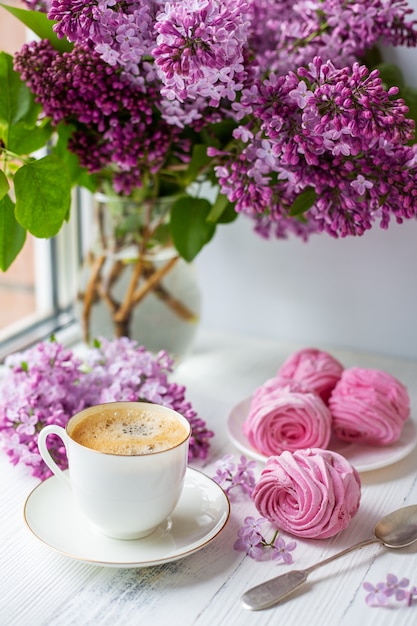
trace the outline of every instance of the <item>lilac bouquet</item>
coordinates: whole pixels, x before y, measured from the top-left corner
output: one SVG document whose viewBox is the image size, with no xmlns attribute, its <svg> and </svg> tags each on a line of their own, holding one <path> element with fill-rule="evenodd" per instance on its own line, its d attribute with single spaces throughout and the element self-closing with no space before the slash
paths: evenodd
<svg viewBox="0 0 417 626">
<path fill-rule="evenodd" d="M 187 418 L 191 425 L 189 460 L 203 459 L 207 456 L 213 434 L 186 399 L 184 387 L 168 380 L 174 362 L 165 351 L 155 356 L 127 337 L 110 341 L 102 339 L 81 358 L 58 342 L 42 342 L 24 352 L 9 355 L 5 362 L 5 370 L 0 379 L 0 445 L 6 452 L 13 464 L 22 463 L 32 468 L 32 474 L 43 480 L 51 474 L 39 453 L 37 445 L 38 432 L 45 426 L 54 423 L 64 427 L 72 415 L 89 406 L 114 401 L 148 401 L 172 408 Z M 51 448 L 54 458 L 62 468 L 68 467 L 63 443 L 56 436 L 51 436 Z"/>
<path fill-rule="evenodd" d="M 417 29 L 406 0 L 126 0 L 27 0 L 29 11 L 8 8 L 35 31 L 40 40 L 25 45 L 13 60 L 2 57 L 8 71 L 14 116 L 6 116 L 0 107 L 0 151 L 4 165 L 0 175 L 0 200 L 10 221 L 0 257 L 4 269 L 16 256 L 26 229 L 42 238 L 55 234 L 69 214 L 69 191 L 75 183 L 96 190 L 110 187 L 122 195 L 137 195 L 152 212 L 157 198 L 169 199 L 168 231 L 180 255 L 190 262 L 211 239 L 217 226 L 243 214 L 253 221 L 255 231 L 263 237 L 296 235 L 306 240 L 312 233 L 327 233 L 334 237 L 361 235 L 377 222 L 383 227 L 417 216 L 417 163 L 413 120 L 406 116 L 415 112 L 416 91 L 405 86 L 397 69 L 383 62 L 378 51 L 384 44 L 417 46 Z M 48 143 L 49 154 L 36 162 L 27 158 L 27 153 Z M 35 205 L 29 184 L 34 180 L 41 191 L 44 210 Z M 202 183 L 209 183 L 216 192 L 203 196 Z"/>
</svg>

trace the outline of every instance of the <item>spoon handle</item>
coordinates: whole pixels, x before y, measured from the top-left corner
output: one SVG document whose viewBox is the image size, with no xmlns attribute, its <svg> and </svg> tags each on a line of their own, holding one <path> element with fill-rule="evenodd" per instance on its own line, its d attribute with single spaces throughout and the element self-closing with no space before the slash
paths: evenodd
<svg viewBox="0 0 417 626">
<path fill-rule="evenodd" d="M 243 607 L 252 610 L 257 610 L 271 607 L 279 602 L 299 587 L 306 581 L 309 574 L 316 569 L 352 551 L 356 550 L 373 543 L 380 542 L 379 539 L 374 538 L 360 542 L 317 563 L 303 570 L 293 570 L 284 574 L 269 580 L 254 587 L 244 593 L 241 599 Z"/>
</svg>

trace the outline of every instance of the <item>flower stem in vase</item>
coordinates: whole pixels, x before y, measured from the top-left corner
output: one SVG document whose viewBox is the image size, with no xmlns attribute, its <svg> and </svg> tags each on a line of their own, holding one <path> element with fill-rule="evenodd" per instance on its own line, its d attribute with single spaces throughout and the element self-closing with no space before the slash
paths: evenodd
<svg viewBox="0 0 417 626">
<path fill-rule="evenodd" d="M 161 220 L 154 220 L 150 227 L 149 212 L 142 209 L 143 221 L 138 232 L 128 231 L 124 238 L 119 231 L 109 226 L 104 203 L 98 205 L 98 246 L 89 252 L 84 269 L 86 275 L 78 292 L 79 316 L 82 327 L 84 341 L 88 343 L 101 336 L 109 338 L 126 336 L 138 340 L 152 351 L 163 349 L 170 351 L 168 344 L 174 346 L 171 351 L 177 352 L 174 339 L 177 334 L 184 338 L 180 341 L 185 342 L 185 335 L 195 334 L 199 317 L 200 296 L 196 286 L 192 266 L 184 261 L 169 242 L 158 240 L 155 234 Z M 185 273 L 185 281 L 180 277 Z M 178 348 L 178 353 L 184 352 Z"/>
</svg>

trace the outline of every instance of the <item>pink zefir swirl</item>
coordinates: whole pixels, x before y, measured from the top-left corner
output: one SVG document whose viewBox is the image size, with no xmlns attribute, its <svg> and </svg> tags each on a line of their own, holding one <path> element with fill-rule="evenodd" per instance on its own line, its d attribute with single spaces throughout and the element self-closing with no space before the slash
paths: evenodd
<svg viewBox="0 0 417 626">
<path fill-rule="evenodd" d="M 260 403 L 266 398 L 270 398 L 272 394 L 279 394 L 285 392 L 293 392 L 304 393 L 313 392 L 303 383 L 290 378 L 280 377 L 272 377 L 264 382 L 263 384 L 256 388 L 252 396 L 251 402 L 251 406 L 255 406 Z"/>
<path fill-rule="evenodd" d="M 269 457 L 253 492 L 254 503 L 259 513 L 280 529 L 300 537 L 316 539 L 329 538 L 346 529 L 359 508 L 361 496 L 361 482 L 358 472 L 344 457 L 333 451 L 318 449 L 308 449 L 292 452 L 287 451 L 278 456 Z"/>
<path fill-rule="evenodd" d="M 405 420 L 410 416 L 410 401 L 406 387 L 397 379 L 384 371 L 354 367 L 344 371 L 340 380 L 333 391 L 329 401 L 329 407 L 332 414 L 334 433 L 338 438 L 352 443 L 378 445 L 387 445 L 399 439 Z"/>
<path fill-rule="evenodd" d="M 331 414 L 328 408 L 318 395 L 305 389 L 295 381 L 285 381 L 284 386 L 282 380 L 270 379 L 266 383 L 256 390 L 253 396 L 247 418 L 243 424 L 243 432 L 251 446 L 266 456 L 279 454 L 285 450 L 294 450 L 311 447 L 327 447 L 331 434 Z"/>
<path fill-rule="evenodd" d="M 286 359 L 277 372 L 277 377 L 291 378 L 301 382 L 321 396 L 323 400 L 327 403 L 331 392 L 340 378 L 344 368 L 340 362 L 327 352 L 314 348 L 306 348 L 296 352 Z"/>
</svg>

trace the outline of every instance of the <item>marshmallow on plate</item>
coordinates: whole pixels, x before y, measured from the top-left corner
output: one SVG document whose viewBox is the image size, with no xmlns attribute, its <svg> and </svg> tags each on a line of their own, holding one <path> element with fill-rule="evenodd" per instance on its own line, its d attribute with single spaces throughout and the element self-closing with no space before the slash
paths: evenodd
<svg viewBox="0 0 417 626">
<path fill-rule="evenodd" d="M 306 389 L 300 382 L 275 378 L 268 380 L 255 391 L 252 398 L 248 415 L 242 427 L 248 442 L 259 452 L 267 456 L 279 454 L 285 450 L 294 450 L 313 447 L 326 448 L 329 442 L 331 434 L 331 413 L 319 395 Z"/>
<path fill-rule="evenodd" d="M 372 445 L 387 445 L 396 441 L 400 436 L 405 420 L 410 416 L 410 401 L 406 387 L 397 379 L 384 371 L 356 367 L 344 370 L 340 380 L 335 387 L 329 400 L 329 406 L 333 420 L 333 429 L 335 434 L 339 439 L 353 443 Z"/>
<path fill-rule="evenodd" d="M 324 401 L 327 402 L 331 392 L 340 378 L 344 368 L 338 360 L 328 353 L 315 348 L 306 348 L 296 352 L 287 358 L 277 372 L 277 377 L 291 378 L 301 382 L 321 396 Z"/>
</svg>

